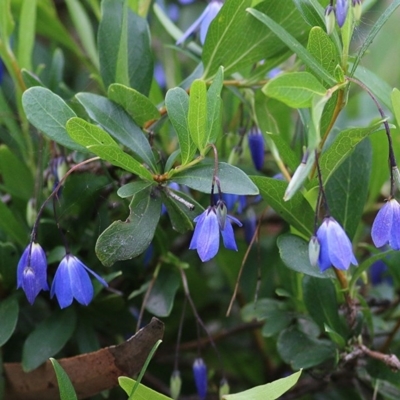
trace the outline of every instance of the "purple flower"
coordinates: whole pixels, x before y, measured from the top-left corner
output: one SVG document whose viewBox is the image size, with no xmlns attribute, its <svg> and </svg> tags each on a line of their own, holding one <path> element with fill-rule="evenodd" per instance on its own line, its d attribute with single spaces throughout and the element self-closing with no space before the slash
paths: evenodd
<svg viewBox="0 0 400 400">
<path fill-rule="evenodd" d="M 30 304 L 32 304 L 40 291 L 43 290 L 49 290 L 46 277 L 47 265 L 46 256 L 41 246 L 36 243 L 30 243 L 24 251 L 19 261 L 17 268 L 17 288 L 22 287 Z"/>
<path fill-rule="evenodd" d="M 392 198 L 386 202 L 386 203 L 379 211 L 373 223 L 371 233 L 372 239 L 376 247 L 381 247 L 388 244 L 395 250 L 400 250 L 400 205 L 397 200 Z"/>
<path fill-rule="evenodd" d="M 344 24 L 347 16 L 348 8 L 348 0 L 337 0 L 336 3 L 336 7 L 335 11 L 337 23 L 338 23 L 339 27 L 342 27 Z"/>
<path fill-rule="evenodd" d="M 393 281 L 392 277 L 388 275 L 388 268 L 386 264 L 381 260 L 379 260 L 374 263 L 371 266 L 369 270 L 370 277 L 372 285 L 377 285 L 382 283 L 386 283 L 390 285 L 393 285 Z"/>
<path fill-rule="evenodd" d="M 326 217 L 323 221 L 316 234 L 320 247 L 318 262 L 319 267 L 322 273 L 331 266 L 341 270 L 347 270 L 351 264 L 358 265 L 358 263 L 353 253 L 351 242 L 343 229 L 335 219 L 331 217 Z"/>
<path fill-rule="evenodd" d="M 210 206 L 201 214 L 194 219 L 196 223 L 193 236 L 190 244 L 189 249 L 193 250 L 197 250 L 200 259 L 204 262 L 208 261 L 216 255 L 219 249 L 219 237 L 220 231 L 222 236 L 225 248 L 237 251 L 237 247 L 231 222 L 235 222 L 238 226 L 242 226 L 241 222 L 235 218 L 227 214 L 226 206 L 223 201 L 219 201 L 216 206 Z"/>
<path fill-rule="evenodd" d="M 195 22 L 188 28 L 180 39 L 175 43 L 178 45 L 182 43 L 190 36 L 200 28 L 200 40 L 202 44 L 204 44 L 207 33 L 209 26 L 212 21 L 216 16 L 220 10 L 223 4 L 221 0 L 212 0 L 207 6 L 203 12 Z"/>
<path fill-rule="evenodd" d="M 61 309 L 71 305 L 74 297 L 81 305 L 88 305 L 93 297 L 93 286 L 89 276 L 89 273 L 93 275 L 103 286 L 108 286 L 104 279 L 92 271 L 87 267 L 76 257 L 67 253 L 61 261 L 54 277 L 51 289 L 51 297 L 56 296 Z"/>
<path fill-rule="evenodd" d="M 200 400 L 204 400 L 206 396 L 207 392 L 207 368 L 202 358 L 196 358 L 193 364 L 193 372 L 196 386 L 198 395 L 200 399 Z"/>
<path fill-rule="evenodd" d="M 252 129 L 248 135 L 248 142 L 251 155 L 255 167 L 258 171 L 262 170 L 264 162 L 264 158 L 265 144 L 263 136 L 259 129 Z"/>
</svg>

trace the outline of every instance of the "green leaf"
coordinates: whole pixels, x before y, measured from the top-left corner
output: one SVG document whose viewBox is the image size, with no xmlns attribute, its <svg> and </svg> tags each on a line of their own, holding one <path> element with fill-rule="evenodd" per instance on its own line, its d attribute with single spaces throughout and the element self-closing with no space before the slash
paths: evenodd
<svg viewBox="0 0 400 400">
<path fill-rule="evenodd" d="M 49 358 L 53 366 L 56 376 L 59 389 L 60 397 L 61 400 L 78 400 L 73 386 L 67 374 L 58 362 L 53 358 Z"/>
<path fill-rule="evenodd" d="M 148 27 L 146 20 L 140 17 L 129 8 L 124 0 L 105 0 L 101 2 L 102 8 L 102 16 L 99 27 L 98 34 L 98 42 L 100 65 L 100 69 L 104 84 L 107 88 L 111 83 L 119 83 L 133 88 L 145 95 L 149 93 L 153 72 L 153 58 L 150 43 L 150 37 Z"/>
<path fill-rule="evenodd" d="M 335 356 L 335 347 L 330 341 L 324 340 L 319 340 L 311 337 L 303 332 L 298 330 L 295 328 L 290 328 L 281 332 L 277 344 L 277 349 L 283 360 L 291 365 L 293 369 L 308 368 L 316 366 L 329 359 L 333 360 Z"/>
<path fill-rule="evenodd" d="M 296 72 L 292 73 L 279 74 L 277 77 L 269 81 L 261 90 L 268 96 L 281 101 L 293 108 L 304 108 L 312 106 L 312 101 L 315 95 L 325 96 L 326 92 L 325 87 L 311 74 L 307 72 Z"/>
<path fill-rule="evenodd" d="M 222 64 L 226 76 L 251 66 L 262 59 L 269 59 L 279 56 L 287 51 L 285 44 L 276 39 L 275 35 L 264 25 L 246 13 L 246 9 L 252 5 L 252 0 L 232 0 L 225 2 L 217 17 L 211 22 L 203 49 L 202 58 L 204 65 L 204 78 L 209 78 L 215 75 Z M 269 16 L 293 36 L 301 40 L 306 37 L 307 33 L 306 25 L 298 12 L 290 1 L 271 0 L 258 3 L 257 9 Z"/>
<path fill-rule="evenodd" d="M 18 46 L 17 57 L 20 68 L 25 68 L 32 71 L 32 65 L 31 61 L 35 38 L 36 12 L 37 0 L 24 0 L 21 7 L 20 20 L 19 18 Z"/>
<path fill-rule="evenodd" d="M 10 4 L 10 0 L 4 0 L 0 2 L 0 40 L 8 45 L 9 39 L 14 29 L 15 24 L 12 16 Z"/>
<path fill-rule="evenodd" d="M 76 0 L 66 0 L 67 7 L 72 20 L 74 26 L 84 49 L 93 65 L 98 69 L 99 67 L 99 62 L 98 55 L 96 47 L 95 38 L 91 22 L 87 13 L 80 1 Z"/>
<path fill-rule="evenodd" d="M 148 98 L 136 90 L 121 84 L 111 84 L 108 89 L 108 95 L 109 99 L 120 105 L 128 113 L 138 126 L 143 126 L 147 121 L 156 120 L 160 118 L 160 114 L 158 110 Z"/>
<path fill-rule="evenodd" d="M 297 382 L 303 370 L 299 370 L 299 371 L 289 376 L 285 377 L 264 385 L 257 386 L 253 388 L 236 394 L 225 395 L 221 398 L 224 400 L 273 400 L 277 399 L 292 388 Z"/>
<path fill-rule="evenodd" d="M 285 220 L 303 234 L 307 236 L 311 236 L 314 222 L 314 213 L 310 205 L 300 192 L 296 192 L 289 201 L 284 201 L 283 198 L 287 187 L 287 183 L 276 179 L 267 177 L 251 176 L 251 178 L 260 190 L 260 194 L 269 205 Z"/>
<path fill-rule="evenodd" d="M 271 29 L 296 55 L 312 70 L 314 74 L 325 82 L 330 86 L 337 84 L 335 78 L 325 70 L 311 54 L 288 32 L 281 26 L 276 22 L 268 16 L 253 8 L 250 8 L 246 10 L 256 18 Z"/>
<path fill-rule="evenodd" d="M 324 19 L 321 16 L 313 6 L 310 2 L 309 0 L 293 0 L 294 4 L 301 14 L 304 19 L 310 26 L 315 27 L 319 27 L 323 29 L 326 27 Z"/>
<path fill-rule="evenodd" d="M 142 131 L 133 121 L 125 111 L 118 105 L 104 97 L 89 93 L 78 93 L 76 96 L 77 100 L 83 105 L 91 119 L 99 124 L 112 136 L 120 143 L 128 148 L 149 166 L 151 167 L 153 171 L 157 171 L 157 164 L 149 143 Z"/>
<path fill-rule="evenodd" d="M 57 95 L 52 92 L 48 89 L 41 87 L 32 87 L 24 92 L 22 98 L 22 103 L 28 119 L 37 129 L 41 131 L 50 139 L 72 150 L 87 152 L 87 150 L 73 141 L 68 134 L 65 128 L 67 121 L 71 118 L 76 116 L 73 110 Z"/>
<path fill-rule="evenodd" d="M 222 128 L 221 123 L 222 125 L 222 106 L 221 91 L 223 86 L 223 82 L 224 76 L 223 69 L 224 68 L 220 67 L 217 72 L 210 87 L 207 92 L 207 127 L 206 132 L 207 138 L 205 143 L 215 143 L 219 136 L 221 132 Z"/>
<path fill-rule="evenodd" d="M 0 229 L 4 231 L 4 233 L 8 235 L 12 240 L 17 242 L 20 246 L 25 246 L 28 238 L 28 233 L 21 221 L 17 219 L 11 208 L 2 201 L 0 201 Z"/>
<path fill-rule="evenodd" d="M 329 181 L 334 172 L 340 165 L 351 153 L 359 142 L 378 129 L 382 123 L 382 121 L 380 121 L 367 128 L 352 128 L 344 130 L 339 133 L 330 147 L 320 156 L 320 166 L 324 185 Z M 315 178 L 307 187 L 314 187 L 317 183 Z"/>
<path fill-rule="evenodd" d="M 70 119 L 67 123 L 66 127 L 69 135 L 78 143 L 84 146 L 102 159 L 109 162 L 114 165 L 126 170 L 139 176 L 146 180 L 153 181 L 152 174 L 138 161 L 126 153 L 124 153 L 113 139 L 102 129 L 95 125 L 91 124 L 80 118 L 76 117 Z"/>
<path fill-rule="evenodd" d="M 300 272 L 314 277 L 326 279 L 327 278 L 335 278 L 335 275 L 331 268 L 323 272 L 321 272 L 317 266 L 315 267 L 311 266 L 309 259 L 308 244 L 304 239 L 292 234 L 279 235 L 277 242 L 281 259 L 287 267 L 297 272 Z"/>
<path fill-rule="evenodd" d="M 39 86 L 43 87 L 45 86 L 43 82 L 39 79 L 40 78 L 31 72 L 25 69 L 21 69 L 21 72 L 23 80 L 27 88 L 30 88 L 35 86 Z"/>
<path fill-rule="evenodd" d="M 0 274 L 2 278 L 2 286 L 6 289 L 13 289 L 16 284 L 16 271 L 15 269 L 19 259 L 20 254 L 18 253 L 16 248 L 13 243 L 5 242 L 0 242 Z M 27 241 L 24 242 L 25 246 Z"/>
<path fill-rule="evenodd" d="M 134 400 L 172 400 L 171 398 L 164 395 L 153 390 L 140 383 L 135 392 L 134 396 Z M 136 381 L 132 379 L 127 377 L 121 376 L 118 380 L 120 387 L 125 391 L 128 396 L 130 395 L 136 383 Z"/>
<path fill-rule="evenodd" d="M 236 167 L 226 163 L 218 163 L 218 176 L 220 180 L 221 188 L 222 192 L 226 193 L 244 195 L 256 195 L 260 192 L 257 187 L 243 171 Z M 214 171 L 214 164 L 201 164 L 173 175 L 173 180 L 174 182 L 188 186 L 193 189 L 206 193 L 211 193 L 211 188 Z"/>
<path fill-rule="evenodd" d="M 302 284 L 303 292 L 303 301 L 310 315 L 320 328 L 322 332 L 325 330 L 325 324 L 336 331 L 342 334 L 344 331 L 344 327 L 338 313 L 339 305 L 337 301 L 335 287 L 330 279 L 320 279 L 315 277 L 304 275 Z"/>
<path fill-rule="evenodd" d="M 188 123 L 190 134 L 194 143 L 200 151 L 201 154 L 204 154 L 204 150 L 208 139 L 206 128 L 207 128 L 207 94 L 205 81 L 197 79 L 191 85 L 189 101 Z"/>
<path fill-rule="evenodd" d="M 393 13 L 400 5 L 400 0 L 394 0 L 384 11 L 373 25 L 372 29 L 371 29 L 366 38 L 364 38 L 363 44 L 358 52 L 349 76 L 353 76 L 357 68 L 359 63 L 371 44 L 378 33 Z"/>
<path fill-rule="evenodd" d="M 16 327 L 18 319 L 19 309 L 18 302 L 15 297 L 10 297 L 5 299 L 0 302 L 0 321 L 2 321 L 0 325 L 0 347 L 4 345 L 9 339 L 12 335 Z"/>
<path fill-rule="evenodd" d="M 368 194 L 368 186 L 370 178 L 372 159 L 372 148 L 368 139 L 359 143 L 353 152 L 338 168 L 327 183 L 325 189 L 330 212 L 334 217 L 342 226 L 352 241 L 359 225 L 364 209 Z"/>
<path fill-rule="evenodd" d="M 118 189 L 117 193 L 121 198 L 125 198 L 133 196 L 137 193 L 148 188 L 149 186 L 153 185 L 153 183 L 148 181 L 135 181 L 124 185 Z"/>
<path fill-rule="evenodd" d="M 106 266 L 110 266 L 117 261 L 130 259 L 139 255 L 145 251 L 152 241 L 160 217 L 161 209 L 161 201 L 158 193 L 154 192 L 151 187 L 139 192 L 133 197 L 129 207 L 130 209 L 130 214 L 126 221 L 114 221 L 99 237 L 96 244 L 96 253 L 101 262 Z"/>
<path fill-rule="evenodd" d="M 192 160 L 197 148 L 193 141 L 189 131 L 188 113 L 189 111 L 189 95 L 181 88 L 177 87 L 172 89 L 168 90 L 165 100 L 165 104 L 168 112 L 168 116 L 177 134 L 180 148 L 181 159 L 182 165 L 185 165 Z"/>
<path fill-rule="evenodd" d="M 76 315 L 73 308 L 67 308 L 69 309 L 55 311 L 50 317 L 39 324 L 28 336 L 23 346 L 22 363 L 23 372 L 29 372 L 36 368 L 46 361 L 50 357 L 56 355 L 65 345 L 72 335 L 75 329 L 76 323 Z"/>
<path fill-rule="evenodd" d="M 174 269 L 162 268 L 159 273 L 146 303 L 146 310 L 157 317 L 168 317 L 172 310 L 176 293 L 180 285 L 180 275 L 178 271 Z"/>
<path fill-rule="evenodd" d="M 392 109 L 398 126 L 400 126 L 400 91 L 396 88 L 395 87 L 391 93 L 391 99 Z"/>
</svg>

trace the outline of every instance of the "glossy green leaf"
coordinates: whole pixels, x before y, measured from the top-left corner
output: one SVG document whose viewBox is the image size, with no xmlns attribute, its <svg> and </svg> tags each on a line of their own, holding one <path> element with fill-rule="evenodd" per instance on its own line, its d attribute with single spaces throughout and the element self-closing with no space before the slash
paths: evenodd
<svg viewBox="0 0 400 400">
<path fill-rule="evenodd" d="M 300 377 L 302 371 L 301 370 L 288 376 L 274 381 L 265 385 L 261 385 L 245 391 L 235 394 L 225 395 L 221 398 L 224 400 L 274 400 L 279 398 L 285 393 L 291 389 L 297 382 Z"/>
<path fill-rule="evenodd" d="M 314 213 L 310 205 L 301 193 L 297 192 L 293 196 L 288 202 L 283 199 L 287 187 L 287 183 L 276 179 L 267 177 L 251 176 L 251 178 L 260 190 L 260 194 L 264 199 L 275 211 L 278 214 L 291 225 L 301 232 L 303 234 L 307 236 L 311 236 L 313 227 Z"/>
<path fill-rule="evenodd" d="M 67 308 L 69 309 L 55 311 L 50 317 L 39 324 L 28 336 L 23 346 L 22 359 L 22 367 L 25 373 L 31 371 L 39 366 L 43 363 L 50 357 L 55 355 L 63 348 L 74 332 L 76 324 L 76 315 L 73 308 Z"/>
<path fill-rule="evenodd" d="M 308 242 L 298 236 L 291 234 L 285 234 L 278 237 L 277 243 L 281 259 L 287 267 L 297 272 L 300 272 L 310 276 L 324 279 L 329 278 L 334 278 L 335 276 L 334 272 L 331 269 L 321 272 L 317 266 L 311 266 L 309 259 Z"/>
<path fill-rule="evenodd" d="M 359 225 L 364 209 L 368 194 L 368 186 L 370 178 L 372 159 L 372 152 L 371 145 L 368 139 L 358 144 L 351 155 L 339 166 L 325 186 L 325 191 L 331 215 L 340 223 L 351 240 L 353 238 Z"/>
<path fill-rule="evenodd" d="M 188 121 L 189 131 L 192 139 L 194 143 L 200 151 L 201 154 L 204 154 L 204 150 L 207 143 L 208 136 L 207 135 L 207 94 L 205 81 L 197 79 L 191 85 L 189 101 Z"/>
<path fill-rule="evenodd" d="M 321 172 L 324 184 L 328 182 L 334 172 L 340 165 L 350 154 L 354 149 L 358 143 L 372 133 L 377 131 L 382 122 L 376 123 L 369 127 L 363 128 L 352 128 L 344 130 L 339 133 L 330 147 L 320 156 L 320 164 Z M 316 179 L 308 186 L 312 187 L 316 185 Z"/>
<path fill-rule="evenodd" d="M 111 137 L 107 132 L 95 125 L 91 124 L 80 118 L 75 117 L 68 121 L 66 127 L 69 135 L 78 143 L 84 146 L 102 159 L 109 162 L 114 165 L 133 173 L 147 180 L 153 181 L 152 174 L 138 161 L 123 151 Z"/>
<path fill-rule="evenodd" d="M 96 253 L 101 262 L 106 266 L 110 266 L 117 261 L 130 259 L 139 255 L 145 251 L 152 241 L 160 217 L 161 209 L 161 201 L 158 193 L 153 193 L 151 188 L 149 188 L 137 193 L 133 198 L 130 204 L 130 216 L 124 221 L 114 221 L 99 237 L 96 244 Z"/>
<path fill-rule="evenodd" d="M 18 40 L 18 46 L 17 57 L 20 68 L 25 68 L 32 71 L 32 65 L 31 61 L 35 38 L 36 12 L 37 0 L 24 0 L 22 3 L 19 24 L 19 31 L 18 36 L 20 40 Z"/>
<path fill-rule="evenodd" d="M 252 5 L 252 0 L 229 0 L 224 4 L 217 18 L 214 19 L 209 28 L 203 50 L 202 57 L 204 65 L 204 77 L 209 78 L 215 75 L 219 67 L 223 65 L 226 76 L 250 66 L 262 59 L 270 59 L 286 52 L 287 48 L 284 43 L 276 39 L 275 35 L 263 24 L 259 22 L 246 12 L 246 9 Z M 271 0 L 258 3 L 256 8 L 269 16 L 293 36 L 301 40 L 306 37 L 307 31 L 306 25 L 301 16 L 291 2 L 283 2 L 279 0 Z"/>
<path fill-rule="evenodd" d="M 171 398 L 164 395 L 153 390 L 140 383 L 135 392 L 134 397 L 135 400 L 172 400 Z M 120 386 L 125 392 L 129 397 L 136 383 L 136 381 L 132 379 L 127 377 L 122 376 L 118 378 L 118 380 Z"/>
<path fill-rule="evenodd" d="M 308 368 L 316 366 L 327 360 L 332 359 L 332 362 L 335 356 L 335 346 L 329 341 L 316 339 L 295 328 L 290 328 L 281 332 L 277 344 L 277 349 L 283 360 L 291 365 L 293 369 Z"/>
<path fill-rule="evenodd" d="M 337 332 L 342 333 L 344 332 L 344 327 L 338 313 L 339 305 L 337 300 L 335 287 L 330 279 L 320 279 L 315 277 L 304 275 L 302 284 L 304 304 L 313 320 L 317 323 L 323 333 L 325 324 Z"/>
<path fill-rule="evenodd" d="M 157 317 L 168 317 L 172 310 L 176 293 L 180 285 L 181 280 L 178 270 L 165 268 L 162 268 L 159 273 L 152 289 L 146 303 L 146 310 Z"/>
<path fill-rule="evenodd" d="M 294 4 L 297 8 L 306 22 L 312 27 L 319 27 L 323 29 L 326 27 L 324 19 L 321 16 L 313 6 L 309 0 L 293 0 Z"/>
<path fill-rule="evenodd" d="M 79 0 L 66 0 L 66 4 L 74 26 L 84 49 L 90 60 L 94 66 L 98 69 L 99 67 L 99 61 L 96 46 L 95 36 L 93 31 L 92 24 L 86 11 L 82 4 Z"/>
<path fill-rule="evenodd" d="M 125 198 L 133 196 L 137 193 L 141 191 L 146 189 L 154 183 L 147 181 L 135 181 L 124 185 L 118 189 L 117 193 L 121 198 Z"/>
<path fill-rule="evenodd" d="M 78 93 L 76 96 L 77 100 L 84 106 L 90 118 L 99 124 L 112 136 L 121 144 L 125 146 L 138 156 L 149 166 L 155 171 L 157 171 L 156 161 L 149 143 L 142 131 L 133 121 L 127 113 L 118 105 L 104 97 L 95 94 L 87 93 Z"/>
<path fill-rule="evenodd" d="M 306 108 L 312 106 L 312 101 L 315 95 L 323 96 L 327 93 L 325 87 L 311 74 L 307 72 L 295 72 L 291 73 L 279 74 L 277 77 L 269 81 L 261 90 L 268 96 L 283 102 L 289 106 L 295 108 Z"/>
<path fill-rule="evenodd" d="M 30 88 L 35 86 L 39 86 L 43 87 L 45 86 L 43 82 L 39 79 L 40 78 L 31 72 L 25 69 L 21 69 L 21 74 L 24 82 L 27 88 Z"/>
<path fill-rule="evenodd" d="M 331 86 L 335 85 L 336 81 L 332 75 L 328 73 L 308 51 L 287 31 L 270 17 L 255 9 L 249 8 L 247 11 L 256 18 L 271 29 L 274 33 L 276 35 L 305 63 L 307 67 L 311 69 L 315 75 Z"/>
<path fill-rule="evenodd" d="M 147 122 L 161 118 L 158 110 L 148 98 L 136 90 L 121 84 L 111 84 L 108 89 L 108 95 L 109 99 L 120 105 L 128 113 L 138 126 L 143 126 Z"/>
<path fill-rule="evenodd" d="M 9 297 L 0 301 L 0 321 L 2 321 L 0 325 L 0 347 L 4 345 L 8 341 L 12 335 L 16 327 L 18 319 L 19 311 L 19 307 L 18 302 L 15 297 Z"/>
<path fill-rule="evenodd" d="M 59 391 L 60 396 L 60 400 L 78 400 L 73 386 L 67 374 L 58 362 L 54 358 L 50 358 L 51 363 L 52 363 L 57 380 Z"/>
<path fill-rule="evenodd" d="M 72 109 L 57 95 L 52 92 L 48 89 L 41 87 L 32 87 L 24 92 L 22 99 L 23 106 L 28 119 L 35 127 L 46 135 L 50 139 L 72 150 L 87 152 L 86 148 L 79 145 L 71 139 L 66 130 L 65 126 L 68 120 L 76 115 Z"/>
<path fill-rule="evenodd" d="M 178 87 L 168 90 L 165 100 L 165 104 L 168 112 L 168 116 L 177 134 L 179 143 L 182 165 L 185 165 L 192 160 L 193 157 L 196 152 L 197 148 L 193 141 L 189 131 L 188 112 L 189 114 L 189 95 L 181 88 Z"/>
<path fill-rule="evenodd" d="M 207 125 L 206 134 L 207 138 L 205 143 L 215 143 L 219 136 L 222 130 L 222 106 L 221 91 L 223 86 L 223 82 L 224 76 L 223 69 L 224 68 L 220 67 L 211 84 L 207 92 Z"/>
<path fill-rule="evenodd" d="M 124 0 L 106 0 L 102 2 L 102 16 L 98 32 L 98 43 L 100 63 L 100 69 L 104 84 L 107 88 L 111 83 L 119 83 L 133 88 L 145 95 L 149 93 L 153 72 L 153 58 L 150 43 L 150 37 L 146 20 L 131 11 Z"/>
<path fill-rule="evenodd" d="M 236 167 L 226 163 L 220 162 L 218 169 L 218 176 L 220 180 L 221 188 L 222 192 L 227 193 L 243 195 L 256 195 L 260 192 L 257 187 L 243 171 Z M 214 171 L 214 164 L 201 164 L 193 167 L 180 173 L 176 173 L 173 177 L 173 181 L 177 183 L 186 185 L 193 189 L 206 193 L 211 193 L 211 188 Z"/>
<path fill-rule="evenodd" d="M 400 126 L 400 90 L 396 88 L 394 88 L 391 93 L 391 103 L 393 112 L 398 126 Z"/>
</svg>

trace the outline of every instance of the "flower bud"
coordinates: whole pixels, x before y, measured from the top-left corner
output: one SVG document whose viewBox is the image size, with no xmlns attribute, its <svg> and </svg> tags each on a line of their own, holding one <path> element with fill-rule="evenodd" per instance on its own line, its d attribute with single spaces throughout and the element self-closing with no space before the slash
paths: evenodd
<svg viewBox="0 0 400 400">
<path fill-rule="evenodd" d="M 204 400 L 206 396 L 207 390 L 207 368 L 202 358 L 196 358 L 193 365 L 193 372 L 196 386 L 199 397 L 200 400 Z"/>
<path fill-rule="evenodd" d="M 219 390 L 219 396 L 221 400 L 223 396 L 229 394 L 230 390 L 230 388 L 227 380 L 225 379 L 227 378 L 222 378 L 224 379 L 221 379 Z"/>
<path fill-rule="evenodd" d="M 36 221 L 37 217 L 37 211 L 35 205 L 35 199 L 31 198 L 28 202 L 27 204 L 26 213 L 26 220 L 29 227 L 33 227 Z"/>
<path fill-rule="evenodd" d="M 170 381 L 170 392 L 172 399 L 176 400 L 179 397 L 181 389 L 182 383 L 179 370 L 174 370 L 171 376 Z"/>
<path fill-rule="evenodd" d="M 256 128 L 253 128 L 248 135 L 248 142 L 250 151 L 254 166 L 258 171 L 262 170 L 264 162 L 264 157 L 265 145 L 264 138 L 260 130 Z"/>
<path fill-rule="evenodd" d="M 320 252 L 320 244 L 317 237 L 316 236 L 312 236 L 309 243 L 309 256 L 310 264 L 314 267 L 318 265 L 318 261 Z"/>
<path fill-rule="evenodd" d="M 400 189 L 400 174 L 399 170 L 397 166 L 393 167 L 392 168 L 392 172 L 394 181 L 398 189 Z"/>
<path fill-rule="evenodd" d="M 330 5 L 328 5 L 325 10 L 325 21 L 327 34 L 329 35 L 333 33 L 335 25 L 335 18 L 334 11 L 334 7 Z"/>
<path fill-rule="evenodd" d="M 348 9 L 348 0 L 337 0 L 336 5 L 335 13 L 337 22 L 340 28 L 342 28 L 346 20 Z"/>
<path fill-rule="evenodd" d="M 360 21 L 362 13 L 362 1 L 360 0 L 352 0 L 353 12 L 353 14 L 355 22 L 356 22 Z"/>
</svg>

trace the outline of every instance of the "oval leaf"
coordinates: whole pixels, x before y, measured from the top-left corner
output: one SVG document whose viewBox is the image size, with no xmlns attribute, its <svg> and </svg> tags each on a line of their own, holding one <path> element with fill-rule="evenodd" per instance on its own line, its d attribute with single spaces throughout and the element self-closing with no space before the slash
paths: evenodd
<svg viewBox="0 0 400 400">
<path fill-rule="evenodd" d="M 9 339 L 13 333 L 15 329 L 18 320 L 19 308 L 17 300 L 13 296 L 0 302 L 0 322 L 1 320 L 0 329 L 0 347 L 4 345 Z"/>
</svg>

